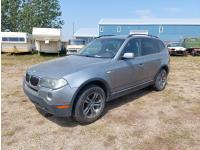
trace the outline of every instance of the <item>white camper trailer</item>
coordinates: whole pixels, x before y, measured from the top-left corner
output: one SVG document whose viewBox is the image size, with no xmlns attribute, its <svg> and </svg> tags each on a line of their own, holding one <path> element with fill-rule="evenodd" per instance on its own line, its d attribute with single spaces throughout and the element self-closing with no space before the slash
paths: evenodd
<svg viewBox="0 0 200 150">
<path fill-rule="evenodd" d="M 33 49 L 34 48 L 32 40 L 32 36 L 30 34 L 22 32 L 1 32 L 1 52 L 14 53 L 31 52 Z"/>
<path fill-rule="evenodd" d="M 59 53 L 59 52 L 61 48 L 61 31 L 60 29 L 52 28 L 35 28 L 34 26 L 32 33 L 33 37 L 35 41 L 35 45 L 36 49 L 38 52 L 51 53 Z"/>
</svg>

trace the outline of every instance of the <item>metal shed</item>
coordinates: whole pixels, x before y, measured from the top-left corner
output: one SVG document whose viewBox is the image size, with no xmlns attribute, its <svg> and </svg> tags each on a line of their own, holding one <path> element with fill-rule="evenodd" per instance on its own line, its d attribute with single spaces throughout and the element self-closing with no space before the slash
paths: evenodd
<svg viewBox="0 0 200 150">
<path fill-rule="evenodd" d="M 98 29 L 99 28 L 81 28 L 74 33 L 74 37 L 77 39 L 81 39 L 85 41 L 85 43 L 87 43 L 91 41 L 95 38 L 99 36 Z"/>
<path fill-rule="evenodd" d="M 159 36 L 162 40 L 167 41 L 178 41 L 182 40 L 187 37 L 199 37 L 200 35 L 200 19 L 101 19 L 99 23 L 99 35 L 128 35 L 132 33 L 147 33 L 153 35 Z"/>
<path fill-rule="evenodd" d="M 34 26 L 32 33 L 33 37 L 35 41 L 35 45 L 36 49 L 38 52 L 53 53 L 58 53 L 60 51 L 61 47 L 61 29 L 53 28 L 35 28 Z"/>
</svg>

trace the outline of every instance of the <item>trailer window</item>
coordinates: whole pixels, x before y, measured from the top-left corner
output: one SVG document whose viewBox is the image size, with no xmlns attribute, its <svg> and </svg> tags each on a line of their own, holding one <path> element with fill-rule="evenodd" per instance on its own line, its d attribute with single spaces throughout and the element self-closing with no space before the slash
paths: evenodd
<svg viewBox="0 0 200 150">
<path fill-rule="evenodd" d="M 11 38 L 10 36 L 9 41 L 18 41 L 18 38 L 12 37 Z"/>
<path fill-rule="evenodd" d="M 100 27 L 100 32 L 103 32 L 103 27 Z"/>
<path fill-rule="evenodd" d="M 24 42 L 26 40 L 23 38 L 19 38 L 20 43 L 21 42 Z"/>
<path fill-rule="evenodd" d="M 117 26 L 117 32 L 121 32 L 121 26 Z"/>
<path fill-rule="evenodd" d="M 163 30 L 163 26 L 159 26 L 159 33 L 163 33 L 164 29 Z"/>
<path fill-rule="evenodd" d="M 2 41 L 13 42 L 24 42 L 25 40 L 25 38 L 21 37 L 2 37 Z"/>
<path fill-rule="evenodd" d="M 4 37 L 3 36 L 2 41 L 8 41 L 8 38 Z"/>
</svg>

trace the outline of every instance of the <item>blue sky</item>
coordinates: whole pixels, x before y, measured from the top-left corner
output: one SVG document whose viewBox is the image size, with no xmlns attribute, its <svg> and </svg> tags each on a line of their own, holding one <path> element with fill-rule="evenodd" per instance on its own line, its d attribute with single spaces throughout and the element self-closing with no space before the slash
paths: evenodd
<svg viewBox="0 0 200 150">
<path fill-rule="evenodd" d="M 60 0 L 61 9 L 62 13 L 62 18 L 65 22 L 63 29 L 63 38 L 67 38 L 72 36 L 72 27 L 73 21 L 75 24 L 75 31 L 80 28 L 98 27 L 98 23 L 101 18 L 133 18 L 131 19 L 146 18 L 200 18 L 200 0 L 122 0 L 124 1 L 118 0 Z"/>
</svg>

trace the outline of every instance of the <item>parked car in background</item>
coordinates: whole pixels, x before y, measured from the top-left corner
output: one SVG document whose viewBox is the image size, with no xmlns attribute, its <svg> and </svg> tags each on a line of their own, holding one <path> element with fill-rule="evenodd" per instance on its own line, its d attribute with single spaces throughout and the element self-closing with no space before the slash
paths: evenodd
<svg viewBox="0 0 200 150">
<path fill-rule="evenodd" d="M 67 46 L 67 55 L 69 55 L 76 54 L 80 49 L 84 47 L 85 43 L 85 41 L 81 39 L 73 39 L 69 40 L 69 42 Z"/>
<path fill-rule="evenodd" d="M 169 54 L 173 56 L 187 56 L 188 55 L 187 50 L 184 46 L 183 48 L 183 43 L 181 42 L 171 42 L 173 43 L 169 43 L 168 42 L 167 47 L 169 51 Z"/>
<path fill-rule="evenodd" d="M 129 93 L 143 88 L 152 85 L 156 91 L 164 90 L 167 83 L 167 78 L 169 71 L 169 54 L 167 49 L 164 44 L 159 38 L 146 35 L 130 35 L 128 36 L 108 36 L 100 37 L 91 42 L 75 55 L 72 55 L 36 65 L 27 70 L 26 74 L 23 81 L 23 87 L 24 91 L 31 101 L 40 109 L 56 116 L 62 117 L 71 116 L 77 121 L 81 123 L 90 123 L 98 119 L 102 114 L 107 101 L 111 100 Z"/>
<path fill-rule="evenodd" d="M 191 55 L 196 56 L 200 56 L 200 38 L 185 38 L 183 44 L 184 46 Z"/>
</svg>

